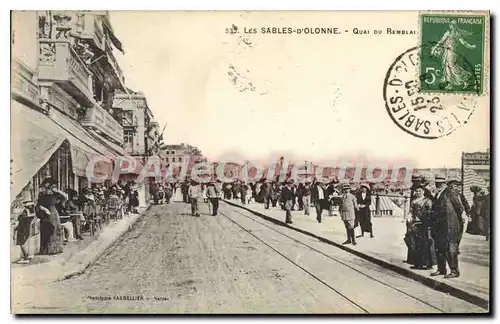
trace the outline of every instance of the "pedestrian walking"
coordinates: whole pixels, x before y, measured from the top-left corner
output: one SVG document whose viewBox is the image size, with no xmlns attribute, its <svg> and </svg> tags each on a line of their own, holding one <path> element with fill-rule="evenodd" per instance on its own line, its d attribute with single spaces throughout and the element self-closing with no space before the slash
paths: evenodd
<svg viewBox="0 0 500 324">
<path fill-rule="evenodd" d="M 444 275 L 445 278 L 454 278 L 460 275 L 458 263 L 458 250 L 461 234 L 460 232 L 462 219 L 461 216 L 464 212 L 464 208 L 460 200 L 459 194 L 446 185 L 446 178 L 439 176 L 435 178 L 437 191 L 432 210 L 432 234 L 435 244 L 438 267 L 437 271 L 432 273 L 431 276 Z M 447 275 L 447 263 L 451 272 Z M 449 184 L 453 185 L 454 181 Z"/>
<path fill-rule="evenodd" d="M 191 212 L 192 216 L 200 217 L 199 208 L 199 200 L 202 196 L 202 192 L 201 188 L 199 184 L 193 180 L 188 188 L 188 195 L 191 205 Z"/>
<path fill-rule="evenodd" d="M 242 204 L 246 204 L 248 203 L 247 199 L 247 195 L 249 190 L 249 186 L 245 183 L 241 183 L 239 186 L 239 191 L 241 202 Z"/>
<path fill-rule="evenodd" d="M 302 204 L 304 212 L 304 215 L 310 215 L 311 194 L 311 188 L 310 183 L 308 180 L 303 187 L 302 192 Z"/>
<path fill-rule="evenodd" d="M 170 200 L 171 200 L 173 194 L 172 185 L 169 183 L 167 183 L 165 187 L 165 199 L 167 204 L 170 204 Z"/>
<path fill-rule="evenodd" d="M 285 181 L 285 185 L 282 190 L 281 195 L 281 200 L 283 203 L 286 217 L 285 222 L 288 224 L 292 224 L 292 216 L 291 212 L 292 208 L 292 198 L 293 200 L 292 184 L 290 180 Z"/>
<path fill-rule="evenodd" d="M 363 237 L 365 232 L 370 233 L 370 237 L 372 238 L 374 237 L 373 233 L 373 229 L 371 221 L 371 212 L 370 208 L 371 202 L 371 197 L 370 188 L 369 184 L 365 183 L 361 185 L 360 191 L 357 196 L 357 202 L 359 210 L 358 211 L 358 219 L 361 230 L 361 237 Z"/>
<path fill-rule="evenodd" d="M 316 185 L 313 188 L 311 192 L 311 199 L 314 203 L 316 210 L 317 220 L 320 224 L 322 221 L 322 214 L 323 210 L 328 208 L 328 199 L 326 195 L 324 183 L 320 181 L 316 181 Z"/>
<path fill-rule="evenodd" d="M 184 181 L 181 185 L 181 190 L 183 198 L 183 202 L 186 203 L 190 203 L 190 200 L 188 192 L 189 188 L 189 183 L 186 181 Z"/>
<path fill-rule="evenodd" d="M 217 216 L 219 205 L 219 198 L 220 192 L 213 182 L 209 182 L 206 193 L 208 199 L 210 204 L 212 205 L 212 216 Z"/>
<path fill-rule="evenodd" d="M 281 194 L 280 191 L 280 189 L 277 183 L 272 183 L 271 198 L 272 207 L 274 208 L 277 206 L 278 200 Z"/>
<path fill-rule="evenodd" d="M 341 208 L 341 219 L 343 220 L 346 230 L 347 236 L 347 240 L 342 244 L 350 244 L 357 245 L 355 238 L 354 230 L 355 226 L 356 213 L 358 209 L 356 197 L 350 192 L 351 188 L 350 184 L 344 184 L 343 188 L 343 192 Z"/>
<path fill-rule="evenodd" d="M 304 202 L 303 200 L 304 194 L 305 188 L 304 190 L 304 185 L 303 183 L 299 183 L 297 187 L 296 194 L 297 198 L 298 210 L 300 211 L 304 210 Z"/>
<path fill-rule="evenodd" d="M 261 197 L 262 195 L 264 203 L 264 207 L 265 209 L 269 209 L 270 204 L 272 200 L 273 195 L 272 193 L 273 189 L 271 183 L 267 182 L 262 186 L 262 192 Z"/>
</svg>

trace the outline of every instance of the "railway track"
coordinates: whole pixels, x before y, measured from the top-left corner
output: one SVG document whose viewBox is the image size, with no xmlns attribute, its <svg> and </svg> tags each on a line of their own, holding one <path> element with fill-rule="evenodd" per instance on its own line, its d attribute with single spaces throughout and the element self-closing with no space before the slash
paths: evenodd
<svg viewBox="0 0 500 324">
<path fill-rule="evenodd" d="M 329 255 L 310 245 L 294 238 L 287 234 L 253 217 L 249 216 L 233 207 L 226 205 L 230 208 L 231 213 L 235 213 L 255 223 L 266 230 L 277 234 L 306 248 L 312 253 L 332 261 L 371 280 L 376 283 L 392 290 L 418 302 L 427 306 L 437 312 L 443 313 L 447 313 L 447 311 L 418 297 L 410 294 L 379 279 L 374 276 L 367 274 L 339 259 L 333 256 Z M 276 243 L 273 247 L 273 244 L 266 241 L 263 237 L 263 235 L 259 235 L 253 230 L 241 222 L 237 221 L 234 217 L 230 217 L 227 212 L 219 210 L 219 214 L 243 230 L 270 249 L 288 261 L 291 265 L 300 269 L 307 274 L 339 296 L 340 296 L 356 307 L 364 313 L 371 313 L 368 309 L 356 301 L 346 293 L 328 283 L 312 271 L 308 270 L 306 265 L 297 262 L 285 254 Z"/>
</svg>

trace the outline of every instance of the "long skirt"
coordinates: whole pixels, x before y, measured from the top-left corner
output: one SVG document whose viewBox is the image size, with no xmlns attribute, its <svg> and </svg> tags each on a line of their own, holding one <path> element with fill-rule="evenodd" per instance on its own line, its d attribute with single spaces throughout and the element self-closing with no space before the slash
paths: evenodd
<svg viewBox="0 0 500 324">
<path fill-rule="evenodd" d="M 60 225 L 59 216 L 56 212 L 51 212 L 51 215 L 45 218 L 40 221 L 40 254 L 45 255 L 50 255 L 64 252 L 62 243 L 63 239 L 62 230 Z"/>
<path fill-rule="evenodd" d="M 371 213 L 369 208 L 361 208 L 358 212 L 358 219 L 359 223 L 362 233 L 367 232 L 371 233 L 372 232 Z"/>
<path fill-rule="evenodd" d="M 183 195 L 181 189 L 182 188 L 177 188 L 175 191 L 174 201 L 177 202 L 183 202 Z"/>
<path fill-rule="evenodd" d="M 431 267 L 436 264 L 436 258 L 434 246 L 434 242 L 430 236 L 429 230 L 422 228 L 417 228 L 414 233 L 415 233 L 415 245 L 414 264 L 417 266 L 424 266 Z"/>
</svg>

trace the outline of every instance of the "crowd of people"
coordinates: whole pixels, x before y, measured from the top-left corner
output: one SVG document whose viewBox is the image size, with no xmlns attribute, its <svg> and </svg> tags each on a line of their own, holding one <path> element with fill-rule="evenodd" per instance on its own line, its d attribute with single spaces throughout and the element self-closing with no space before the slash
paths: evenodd
<svg viewBox="0 0 500 324">
<path fill-rule="evenodd" d="M 311 209 L 315 209 L 316 219 L 321 224 L 325 210 L 330 217 L 338 212 L 345 225 L 347 240 L 342 244 L 357 244 L 355 230 L 359 225 L 361 238 L 366 232 L 373 238 L 373 228 L 371 220 L 371 210 L 370 206 L 372 202 L 370 186 L 368 183 L 362 183 L 358 186 L 351 184 L 341 184 L 338 180 L 334 179 L 327 183 L 316 180 L 297 183 L 292 179 L 288 179 L 283 182 L 271 181 L 264 181 L 246 183 L 241 181 L 223 184 L 222 189 L 224 198 L 241 200 L 242 205 L 252 202 L 263 204 L 265 209 L 274 208 L 281 208 L 285 213 L 285 223 L 292 224 L 292 210 L 304 211 L 304 215 L 311 215 Z"/>
<path fill-rule="evenodd" d="M 470 207 L 461 190 L 461 181 L 454 179 L 446 179 L 440 175 L 429 181 L 416 174 L 412 178 L 412 186 L 409 191 L 410 203 L 407 215 L 407 231 L 404 240 L 408 248 L 407 263 L 411 264 L 413 269 L 432 269 L 437 263 L 437 271 L 431 273 L 431 276 L 443 275 L 447 278 L 460 277 L 458 262 L 459 246 L 464 232 L 484 235 L 488 241 L 490 233 L 489 221 L 490 196 L 486 190 L 474 186 L 470 188 L 474 195 L 472 207 Z M 342 244 L 357 244 L 356 239 L 367 233 L 373 238 L 374 234 L 371 218 L 372 195 L 370 183 L 361 183 L 356 186 L 346 183 L 342 184 L 335 180 L 328 183 L 315 180 L 303 183 L 295 183 L 291 178 L 283 182 L 269 181 L 249 182 L 237 181 L 228 183 L 214 182 L 207 184 L 188 182 L 173 184 L 171 188 L 176 197 L 176 201 L 191 203 L 193 216 L 199 216 L 198 202 L 202 199 L 210 202 L 213 207 L 213 216 L 217 215 L 218 201 L 221 197 L 228 200 L 240 200 L 241 204 L 258 203 L 263 204 L 265 209 L 279 208 L 285 212 L 285 223 L 292 224 L 292 210 L 304 211 L 304 215 L 311 215 L 311 209 L 315 209 L 316 219 L 321 224 L 324 210 L 331 216 L 338 212 L 345 227 L 347 240 Z M 356 236 L 354 230 L 359 227 L 361 232 Z M 451 270 L 448 274 L 447 267 Z"/>
<path fill-rule="evenodd" d="M 29 263 L 32 257 L 27 248 L 27 241 L 30 235 L 32 221 L 36 216 L 40 221 L 40 255 L 50 255 L 62 253 L 65 244 L 69 241 L 82 240 L 82 231 L 88 231 L 92 233 L 100 228 L 111 219 L 118 219 L 131 212 L 137 214 L 139 205 L 138 191 L 132 180 L 121 187 L 117 184 L 109 186 L 97 186 L 93 188 L 85 187 L 78 192 L 72 189 L 68 189 L 64 191 L 59 190 L 57 181 L 52 178 L 46 178 L 41 183 L 38 198 L 35 202 L 27 198 L 23 203 L 24 208 L 18 217 L 14 233 L 16 243 L 21 249 L 21 258 L 20 263 Z"/>
<path fill-rule="evenodd" d="M 447 179 L 442 176 L 436 176 L 432 185 L 430 181 L 416 175 L 412 179 L 409 217 L 407 219 L 407 230 L 405 241 L 408 248 L 407 263 L 411 264 L 413 269 L 432 269 L 437 263 L 437 271 L 431 273 L 431 276 L 444 275 L 445 278 L 454 278 L 460 276 L 458 261 L 459 247 L 464 231 L 474 234 L 481 233 L 489 240 L 489 212 L 490 202 L 489 193 L 485 193 L 483 189 L 477 188 L 470 188 L 474 195 L 473 204 L 471 208 L 461 191 L 461 181 L 454 179 Z M 447 267 L 451 270 L 448 274 Z"/>
</svg>

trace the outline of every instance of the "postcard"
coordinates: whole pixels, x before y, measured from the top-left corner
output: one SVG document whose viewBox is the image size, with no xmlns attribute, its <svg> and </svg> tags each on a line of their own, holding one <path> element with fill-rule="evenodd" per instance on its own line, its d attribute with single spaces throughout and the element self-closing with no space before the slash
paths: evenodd
<svg viewBox="0 0 500 324">
<path fill-rule="evenodd" d="M 39 11 L 12 11 L 11 48 L 11 313 L 23 314 L 489 314 L 491 290 L 490 219 L 490 12 L 484 11 Z"/>
</svg>

